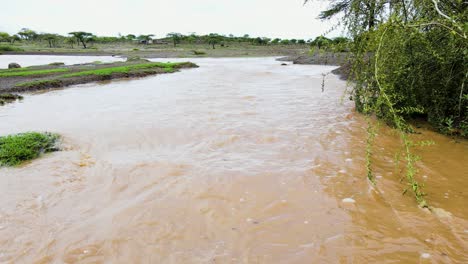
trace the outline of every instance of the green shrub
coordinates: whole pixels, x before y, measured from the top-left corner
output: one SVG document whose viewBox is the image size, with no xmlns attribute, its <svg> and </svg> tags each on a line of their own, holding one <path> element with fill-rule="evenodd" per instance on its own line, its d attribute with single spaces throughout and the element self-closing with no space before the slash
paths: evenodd
<svg viewBox="0 0 468 264">
<path fill-rule="evenodd" d="M 13 51 L 23 51 L 23 49 L 11 46 L 0 46 L 0 51 L 6 52 Z"/>
<path fill-rule="evenodd" d="M 22 96 L 15 94 L 6 93 L 4 94 L 0 94 L 0 106 L 5 104 L 11 102 L 18 100 L 22 100 L 23 98 Z"/>
<path fill-rule="evenodd" d="M 15 166 L 32 159 L 38 158 L 41 154 L 58 150 L 56 145 L 60 137 L 56 134 L 48 133 L 28 132 L 0 137 L 0 166 Z"/>
</svg>

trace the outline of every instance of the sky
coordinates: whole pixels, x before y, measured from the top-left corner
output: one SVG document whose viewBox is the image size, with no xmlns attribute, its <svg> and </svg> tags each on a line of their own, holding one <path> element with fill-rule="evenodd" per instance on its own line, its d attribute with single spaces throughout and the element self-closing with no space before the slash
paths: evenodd
<svg viewBox="0 0 468 264">
<path fill-rule="evenodd" d="M 194 33 L 201 34 L 216 33 L 239 36 L 246 34 L 257 37 L 310 39 L 323 34 L 332 37 L 342 34 L 337 30 L 328 33 L 337 22 L 331 21 L 321 21 L 317 19 L 318 13 L 328 6 L 328 1 L 314 0 L 303 6 L 303 0 L 7 0 L 2 2 L 0 12 L 0 30 L 11 34 L 16 33 L 22 28 L 29 28 L 39 32 L 56 33 L 64 35 L 73 31 L 86 31 L 102 36 L 112 36 L 132 34 L 153 34 L 157 37 L 163 37 L 170 32 L 178 32 L 184 34 Z"/>
</svg>

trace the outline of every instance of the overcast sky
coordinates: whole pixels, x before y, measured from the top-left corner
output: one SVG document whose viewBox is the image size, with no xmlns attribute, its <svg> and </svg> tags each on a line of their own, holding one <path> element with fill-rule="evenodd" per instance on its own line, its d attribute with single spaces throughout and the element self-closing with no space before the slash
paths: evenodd
<svg viewBox="0 0 468 264">
<path fill-rule="evenodd" d="M 328 32 L 333 26 L 334 22 L 323 22 L 317 19 L 318 13 L 327 6 L 328 1 L 312 1 L 304 6 L 302 0 L 7 0 L 1 2 L 0 17 L 0 31 L 15 33 L 25 27 L 41 32 L 65 34 L 72 31 L 86 31 L 101 35 L 115 36 L 119 34 L 154 34 L 158 37 L 163 37 L 169 32 L 179 32 L 185 34 L 193 32 L 200 34 L 212 33 L 259 36 L 286 38 L 300 38 L 309 39 Z M 335 36 L 340 35 L 340 31 L 334 31 L 328 36 Z"/>
</svg>

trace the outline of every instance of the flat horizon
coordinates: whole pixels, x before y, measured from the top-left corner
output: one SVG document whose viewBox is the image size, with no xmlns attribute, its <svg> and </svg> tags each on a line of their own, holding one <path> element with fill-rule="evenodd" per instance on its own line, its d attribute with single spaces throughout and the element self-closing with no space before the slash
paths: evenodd
<svg viewBox="0 0 468 264">
<path fill-rule="evenodd" d="M 302 0 L 287 1 L 277 0 L 270 1 L 264 0 L 249 1 L 245 0 L 228 1 L 201 0 L 196 3 L 183 3 L 179 1 L 155 0 L 136 0 L 132 1 L 124 0 L 103 0 L 98 2 L 89 0 L 76 1 L 64 0 L 46 0 L 42 1 L 26 0 L 17 0 L 3 3 L 0 15 L 3 19 L 0 30 L 13 35 L 23 28 L 28 28 L 38 32 L 53 33 L 65 35 L 73 31 L 83 31 L 90 32 L 99 36 L 114 36 L 132 34 L 154 34 L 156 38 L 162 38 L 171 32 L 177 32 L 186 35 L 193 33 L 200 35 L 215 33 L 226 35 L 242 36 L 247 34 L 253 37 L 261 37 L 295 39 L 310 39 L 322 35 L 333 37 L 343 35 L 339 29 L 332 30 L 337 20 L 323 21 L 317 19 L 318 13 L 327 7 L 329 1 L 312 1 L 305 5 Z"/>
</svg>

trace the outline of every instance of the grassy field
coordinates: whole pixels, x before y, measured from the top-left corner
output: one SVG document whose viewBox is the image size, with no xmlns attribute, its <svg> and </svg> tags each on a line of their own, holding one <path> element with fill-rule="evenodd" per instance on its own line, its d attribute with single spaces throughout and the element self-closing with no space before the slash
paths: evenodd
<svg viewBox="0 0 468 264">
<path fill-rule="evenodd" d="M 83 55 L 106 55 L 135 56 L 151 58 L 185 57 L 183 58 L 196 57 L 252 57 L 275 56 L 286 56 L 303 55 L 308 53 L 310 49 L 310 45 L 305 44 L 275 45 L 254 45 L 247 43 L 230 43 L 224 46 L 217 45 L 214 50 L 210 45 L 202 44 L 180 44 L 175 47 L 171 44 L 134 44 L 128 43 L 94 44 L 86 49 L 75 46 L 74 48 L 63 46 L 65 47 L 50 48 L 41 43 L 27 42 L 10 44 L 11 51 L 3 51 L 4 54 L 50 54 Z"/>
<path fill-rule="evenodd" d="M 67 72 L 71 70 L 64 68 L 66 69 L 54 69 L 36 70 L 32 70 L 30 69 L 18 71 L 8 71 L 0 72 L 0 78 L 5 77 L 27 76 L 31 76 L 46 75 L 54 73 L 65 72 Z"/>
<path fill-rule="evenodd" d="M 176 67 L 181 63 L 162 63 L 157 62 L 153 63 L 145 63 L 141 64 L 124 66 L 112 67 L 100 69 L 84 71 L 77 72 L 58 76 L 58 78 L 65 78 L 81 76 L 92 75 L 97 75 L 106 76 L 111 75 L 115 73 L 129 73 L 133 71 L 150 69 L 159 68 L 163 69 L 167 72 L 173 72 L 175 67 Z"/>
</svg>

